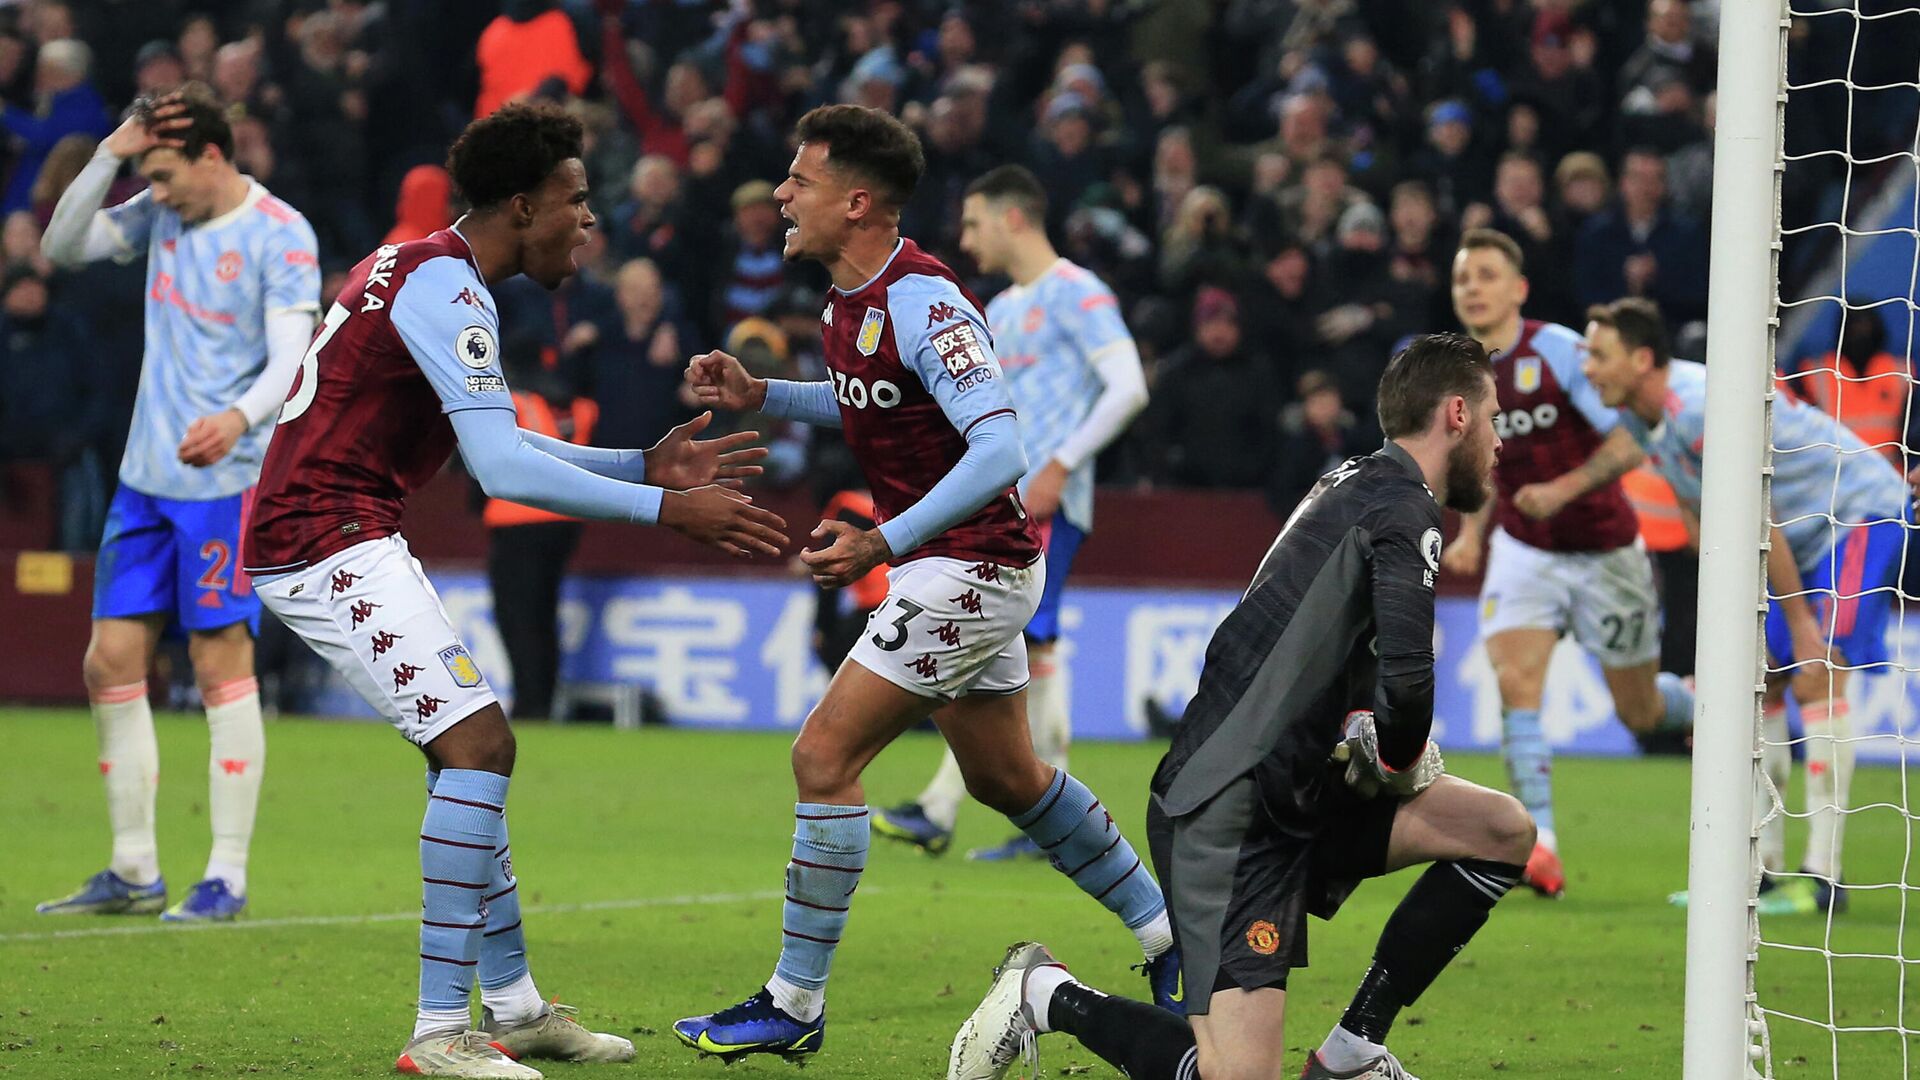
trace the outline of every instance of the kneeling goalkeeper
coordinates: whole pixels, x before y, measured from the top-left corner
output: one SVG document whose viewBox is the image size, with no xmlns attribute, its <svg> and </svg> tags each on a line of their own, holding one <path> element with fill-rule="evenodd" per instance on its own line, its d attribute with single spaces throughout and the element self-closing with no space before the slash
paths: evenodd
<svg viewBox="0 0 1920 1080">
<path fill-rule="evenodd" d="M 1432 741 L 1434 585 L 1440 563 L 1442 506 L 1470 513 L 1488 501 L 1499 448 L 1492 369 L 1482 348 L 1466 336 L 1434 335 L 1419 338 L 1390 362 L 1377 396 L 1386 445 L 1325 475 L 1284 525 L 1243 598 L 1213 635 L 1197 694 L 1153 780 L 1148 836 L 1183 956 L 1187 1019 L 1080 984 L 1041 944 L 1020 943 L 1009 951 L 986 998 L 953 1041 L 949 1080 L 997 1078 L 1033 1046 L 1032 1034 L 1065 1030 L 1134 1080 L 1265 1080 L 1282 1075 L 1283 1019 L 1289 972 L 1307 964 L 1307 914 L 1329 919 L 1362 879 L 1432 862 L 1390 917 L 1353 1003 L 1309 1063 L 1303 1080 L 1413 1080 L 1383 1043 L 1400 1009 L 1418 999 L 1521 876 L 1536 830 L 1513 797 L 1448 776 Z"/>
</svg>

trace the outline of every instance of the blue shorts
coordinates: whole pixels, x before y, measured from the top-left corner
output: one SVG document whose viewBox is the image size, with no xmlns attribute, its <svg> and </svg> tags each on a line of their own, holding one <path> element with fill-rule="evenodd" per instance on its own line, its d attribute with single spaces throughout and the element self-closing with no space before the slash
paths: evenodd
<svg viewBox="0 0 1920 1080">
<path fill-rule="evenodd" d="M 1803 588 L 1815 591 L 1807 597 L 1828 639 L 1847 667 L 1879 663 L 1888 660 L 1885 638 L 1905 539 L 1905 524 L 1890 521 L 1861 526 L 1842 526 L 1840 538 L 1816 572 L 1803 580 Z M 1780 602 L 1771 600 L 1765 626 L 1767 647 L 1776 668 L 1792 664 L 1791 637 Z"/>
<path fill-rule="evenodd" d="M 1049 643 L 1056 641 L 1061 634 L 1060 613 L 1065 585 L 1075 556 L 1086 534 L 1058 513 L 1042 528 L 1047 566 L 1046 577 L 1039 605 L 1025 630 L 1025 636 L 1030 642 Z"/>
<path fill-rule="evenodd" d="M 121 484 L 110 506 L 95 568 L 94 619 L 165 615 L 169 623 L 187 631 L 213 631 L 243 621 L 257 632 L 260 605 L 237 559 L 252 495 L 251 490 L 219 500 L 176 500 L 151 496 Z"/>
</svg>

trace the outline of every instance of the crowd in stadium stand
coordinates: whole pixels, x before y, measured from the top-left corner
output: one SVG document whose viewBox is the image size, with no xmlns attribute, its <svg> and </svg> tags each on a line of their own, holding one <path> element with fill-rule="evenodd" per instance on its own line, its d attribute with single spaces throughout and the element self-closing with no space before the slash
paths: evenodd
<svg viewBox="0 0 1920 1080">
<path fill-rule="evenodd" d="M 817 373 L 818 272 L 784 264 L 771 183 L 784 175 L 793 120 L 814 104 L 846 100 L 895 110 L 923 135 L 928 169 L 902 230 L 959 266 L 959 205 L 965 184 L 997 163 L 1023 162 L 1045 182 L 1057 246 L 1115 286 L 1148 366 L 1153 404 L 1102 463 L 1103 482 L 1265 490 L 1283 512 L 1328 461 L 1373 445 L 1372 387 L 1399 339 L 1454 325 L 1447 286 L 1455 236 L 1488 224 L 1519 240 L 1532 282 L 1531 316 L 1579 324 L 1584 306 L 1633 293 L 1657 299 L 1695 356 L 1705 313 L 1715 73 L 1714 0 L 893 0 L 504 0 L 500 3 L 336 0 L 27 0 L 0 9 L 0 124 L 10 136 L 0 250 L 0 460 L 49 459 L 63 475 L 59 543 L 91 548 L 127 421 L 140 357 L 141 268 L 102 265 L 56 275 L 36 253 L 37 235 L 59 193 L 131 98 L 195 78 L 230 103 L 238 163 L 313 221 L 332 290 L 345 269 L 380 243 L 425 235 L 459 212 L 440 162 L 449 139 L 472 115 L 527 96 L 561 102 L 585 123 L 598 229 L 581 274 L 553 296 L 523 279 L 499 285 L 504 353 L 557 405 L 595 400 L 594 442 L 644 446 L 691 412 L 679 381 L 688 354 L 724 346 L 765 372 Z M 1806 93 L 1790 103 L 1789 145 L 1838 146 L 1848 130 L 1858 157 L 1910 142 L 1898 103 Z M 1815 159 L 1788 171 L 1788 226 L 1834 214 L 1846 163 Z M 1904 28 L 1856 43 L 1855 79 L 1880 65 L 1907 81 L 1917 47 Z M 775 430 L 771 483 L 803 483 L 813 449 L 802 431 Z M 1790 64 L 1815 79 L 1822 27 L 1796 27 Z M 1812 235 L 1789 244 L 1789 274 L 1822 256 Z"/>
</svg>

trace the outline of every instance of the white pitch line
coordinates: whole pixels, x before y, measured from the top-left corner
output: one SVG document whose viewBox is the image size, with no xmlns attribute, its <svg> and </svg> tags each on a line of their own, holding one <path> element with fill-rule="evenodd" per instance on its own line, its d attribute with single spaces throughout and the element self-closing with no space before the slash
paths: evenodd
<svg viewBox="0 0 1920 1080">
<path fill-rule="evenodd" d="M 377 923 L 418 921 L 421 912 L 417 911 L 325 916 L 300 916 L 221 922 L 162 923 L 157 919 L 137 925 L 0 934 L 0 943 L 167 934 L 201 931 L 233 931 L 304 927 L 352 926 Z M 643 897 L 574 903 L 531 905 L 523 908 L 523 914 L 544 916 L 588 912 L 765 901 L 785 896 L 781 889 L 746 892 Z M 871 888 L 868 893 L 883 891 Z"/>
</svg>

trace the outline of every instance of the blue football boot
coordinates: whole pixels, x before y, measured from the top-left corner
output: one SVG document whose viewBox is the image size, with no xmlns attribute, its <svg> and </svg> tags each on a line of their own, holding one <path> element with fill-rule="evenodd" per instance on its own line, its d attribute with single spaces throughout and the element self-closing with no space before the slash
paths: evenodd
<svg viewBox="0 0 1920 1080">
<path fill-rule="evenodd" d="M 1177 1016 L 1185 1016 L 1180 950 L 1175 947 L 1134 967 L 1144 973 L 1149 982 L 1153 1004 Z"/>
<path fill-rule="evenodd" d="M 882 836 L 910 844 L 930 855 L 941 855 L 949 849 L 953 835 L 952 830 L 943 828 L 930 820 L 917 802 L 907 802 L 891 808 L 874 810 L 871 820 L 872 831 Z"/>
<path fill-rule="evenodd" d="M 231 921 L 243 911 L 246 905 L 245 897 L 232 892 L 227 882 L 220 878 L 211 878 L 196 883 L 184 899 L 160 915 L 163 922 Z"/>
<path fill-rule="evenodd" d="M 970 850 L 965 857 L 970 861 L 996 862 L 1015 861 L 1030 859 L 1043 859 L 1047 856 L 1036 843 L 1023 834 L 1019 834 L 998 845 Z"/>
<path fill-rule="evenodd" d="M 151 914 L 165 907 L 167 893 L 163 877 L 148 885 L 135 885 L 121 878 L 109 868 L 90 877 L 79 890 L 65 897 L 40 903 L 34 909 L 41 914 Z"/>
<path fill-rule="evenodd" d="M 729 1064 L 740 1057 L 757 1053 L 776 1054 L 796 1063 L 819 1051 L 824 1036 L 824 1013 L 808 1024 L 798 1021 L 775 1005 L 769 992 L 763 989 L 745 1001 L 710 1015 L 685 1018 L 674 1023 L 673 1032 L 683 1044 L 705 1055 L 716 1055 Z"/>
</svg>

